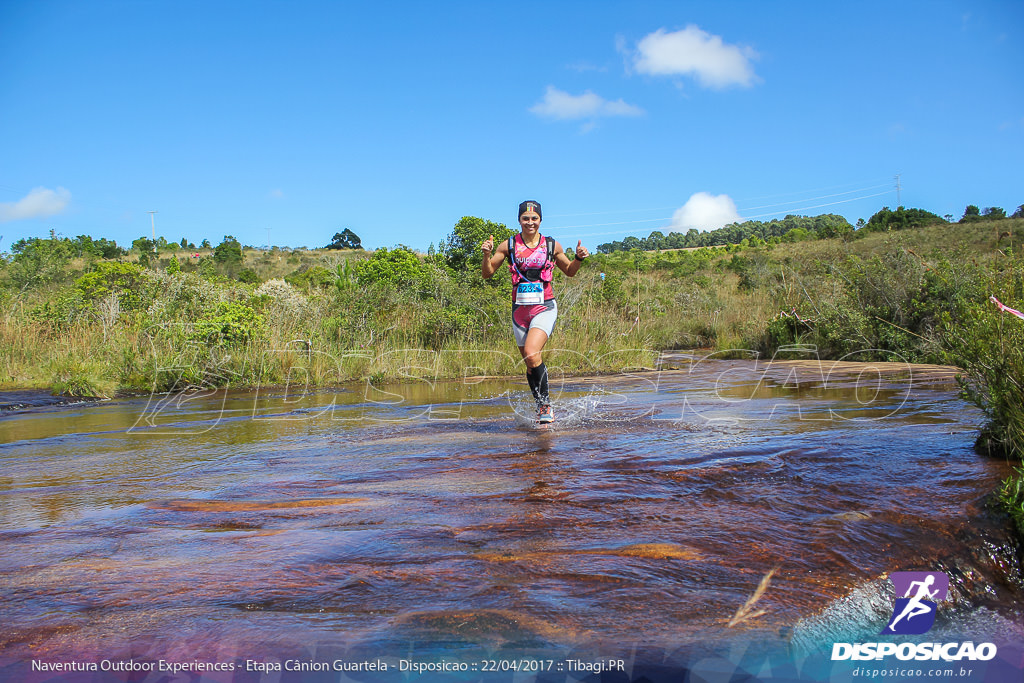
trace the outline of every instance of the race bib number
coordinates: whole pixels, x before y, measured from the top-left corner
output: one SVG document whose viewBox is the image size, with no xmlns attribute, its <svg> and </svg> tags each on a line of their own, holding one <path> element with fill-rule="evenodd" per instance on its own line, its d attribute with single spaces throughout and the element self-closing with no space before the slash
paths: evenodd
<svg viewBox="0 0 1024 683">
<path fill-rule="evenodd" d="M 535 305 L 544 303 L 544 287 L 542 283 L 521 283 L 517 286 L 515 303 L 518 305 Z"/>
</svg>

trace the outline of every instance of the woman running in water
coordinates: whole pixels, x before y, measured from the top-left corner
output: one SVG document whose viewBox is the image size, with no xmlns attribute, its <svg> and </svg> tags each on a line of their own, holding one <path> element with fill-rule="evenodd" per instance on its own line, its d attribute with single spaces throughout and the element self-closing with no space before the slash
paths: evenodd
<svg viewBox="0 0 1024 683">
<path fill-rule="evenodd" d="M 516 342 L 527 367 L 527 380 L 537 404 L 537 422 L 550 423 L 554 418 L 549 399 L 547 371 L 542 359 L 541 352 L 553 329 L 557 316 L 557 306 L 552 289 L 553 269 L 555 265 L 569 277 L 574 277 L 589 253 L 579 240 L 575 253 L 575 260 L 570 261 L 560 243 L 549 237 L 545 239 L 539 232 L 542 216 L 539 202 L 527 200 L 519 205 L 518 216 L 521 232 L 495 248 L 493 234 L 482 245 L 482 276 L 488 280 L 508 257 L 513 283 L 512 325 Z"/>
</svg>

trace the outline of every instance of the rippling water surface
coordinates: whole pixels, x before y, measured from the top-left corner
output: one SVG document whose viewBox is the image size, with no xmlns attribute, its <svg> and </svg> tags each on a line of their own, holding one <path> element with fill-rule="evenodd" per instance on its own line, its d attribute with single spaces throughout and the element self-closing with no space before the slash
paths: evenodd
<svg viewBox="0 0 1024 683">
<path fill-rule="evenodd" d="M 945 369 L 792 363 L 678 360 L 677 370 L 555 382 L 557 423 L 544 430 L 528 421 L 525 383 L 501 380 L 471 380 L 301 393 L 293 387 L 251 392 L 212 392 L 50 407 L 9 401 L 0 421 L 0 584 L 4 600 L 0 645 L 5 663 L 68 657 L 216 659 L 344 652 L 366 657 L 469 653 L 574 652 L 596 657 L 704 646 L 743 635 L 764 643 L 813 645 L 860 620 L 878 633 L 877 614 L 841 608 L 857 590 L 884 595 L 884 575 L 893 570 L 943 570 L 953 577 L 957 620 L 1003 632 L 1020 619 L 1021 590 L 1013 551 L 982 501 L 1011 470 L 1005 463 L 980 457 L 970 448 L 982 416 L 957 398 L 951 373 Z M 752 616 L 729 622 L 768 573 L 773 572 Z"/>
</svg>

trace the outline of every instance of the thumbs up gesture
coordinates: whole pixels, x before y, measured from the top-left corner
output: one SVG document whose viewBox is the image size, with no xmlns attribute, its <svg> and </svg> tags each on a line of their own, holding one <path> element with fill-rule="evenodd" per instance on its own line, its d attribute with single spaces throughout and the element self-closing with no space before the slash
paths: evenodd
<svg viewBox="0 0 1024 683">
<path fill-rule="evenodd" d="M 574 253 L 576 258 L 580 260 L 583 260 L 589 256 L 589 251 L 582 244 L 581 240 L 579 240 L 576 248 Z"/>
<path fill-rule="evenodd" d="M 494 238 L 492 233 L 481 245 L 481 249 L 486 256 L 490 256 L 493 251 L 494 243 Z"/>
</svg>

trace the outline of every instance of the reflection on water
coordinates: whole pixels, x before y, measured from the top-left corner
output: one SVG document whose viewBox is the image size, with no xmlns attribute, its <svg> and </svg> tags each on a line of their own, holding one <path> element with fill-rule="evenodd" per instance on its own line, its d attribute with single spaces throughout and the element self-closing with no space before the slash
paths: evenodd
<svg viewBox="0 0 1024 683">
<path fill-rule="evenodd" d="M 957 398 L 949 370 L 777 363 L 763 367 L 747 361 L 679 362 L 681 369 L 584 379 L 555 378 L 557 422 L 548 430 L 533 427 L 524 384 L 508 381 L 429 382 L 306 393 L 287 388 L 249 392 L 202 392 L 15 413 L 0 418 L 1 583 L 6 605 L 0 640 L 6 661 L 59 656 L 196 659 L 342 651 L 375 658 L 414 652 L 579 652 L 609 656 L 649 648 L 695 647 L 742 632 L 766 642 L 787 643 L 796 625 L 804 643 L 829 635 L 837 598 L 878 585 L 890 570 L 948 570 L 963 614 L 993 614 L 987 623 L 1003 630 L 1021 596 L 1017 566 L 997 524 L 986 517 L 982 499 L 1011 469 L 1004 463 L 980 458 L 970 448 L 980 415 Z M 726 624 L 772 568 L 775 574 L 756 607 L 764 613 L 729 628 Z"/>
</svg>

